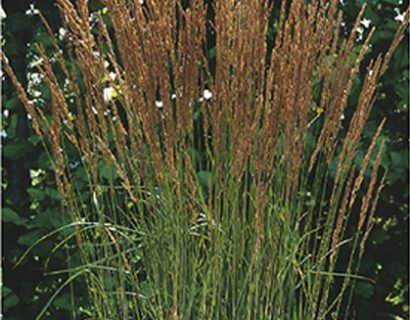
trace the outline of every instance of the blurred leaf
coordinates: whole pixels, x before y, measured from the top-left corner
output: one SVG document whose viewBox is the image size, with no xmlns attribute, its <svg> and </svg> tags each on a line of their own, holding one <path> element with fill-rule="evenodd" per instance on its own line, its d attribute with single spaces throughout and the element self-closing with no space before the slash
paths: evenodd
<svg viewBox="0 0 410 320">
<path fill-rule="evenodd" d="M 6 297 L 3 301 L 3 306 L 7 309 L 18 305 L 20 301 L 19 297 L 14 293 Z"/>
<path fill-rule="evenodd" d="M 376 43 L 386 41 L 390 42 L 390 41 L 394 36 L 395 33 L 393 31 L 389 30 L 378 30 L 380 31 L 376 32 L 373 38 L 373 42 Z"/>
<path fill-rule="evenodd" d="M 355 293 L 360 296 L 366 298 L 370 298 L 374 293 L 374 285 L 371 283 L 362 281 L 358 281 L 355 288 Z"/>
<path fill-rule="evenodd" d="M 29 28 L 31 23 L 31 19 L 26 15 L 21 12 L 16 12 L 11 15 L 8 16 L 8 18 L 13 20 L 13 23 L 9 24 L 9 30 L 14 32 L 18 32 L 23 30 Z"/>
<path fill-rule="evenodd" d="M 26 141 L 18 140 L 16 141 L 12 141 L 8 143 L 4 146 L 3 153 L 4 157 L 9 159 L 12 160 L 17 160 L 22 158 L 26 156 L 32 152 L 32 144 Z"/>
<path fill-rule="evenodd" d="M 53 301 L 53 305 L 57 307 L 66 310 L 71 310 L 70 295 L 66 293 L 64 294 L 62 294 Z"/>
<path fill-rule="evenodd" d="M 23 225 L 26 221 L 26 219 L 21 218 L 16 212 L 9 208 L 2 208 L 2 214 L 1 212 L 2 220 L 2 221 L 7 223 L 8 222 L 12 223 L 16 225 Z"/>
<path fill-rule="evenodd" d="M 216 47 L 213 48 L 208 51 L 208 55 L 209 59 L 214 59 L 212 58 L 216 57 Z"/>
<path fill-rule="evenodd" d="M 30 195 L 30 196 L 39 201 L 41 201 L 45 199 L 46 195 L 45 191 L 37 188 L 36 188 L 31 187 L 27 189 L 27 191 Z"/>
<path fill-rule="evenodd" d="M 34 41 L 38 43 L 40 43 L 46 48 L 51 47 L 52 45 L 52 41 L 49 35 L 45 32 L 40 32 L 34 36 Z"/>
<path fill-rule="evenodd" d="M 370 6 L 369 5 L 366 9 L 364 17 L 371 20 L 371 25 L 373 26 L 378 25 L 380 21 L 380 17 L 378 13 Z M 361 1 L 363 2 L 362 4 L 367 1 Z"/>
<path fill-rule="evenodd" d="M 45 100 L 45 101 L 49 101 L 51 98 L 51 91 L 47 85 L 43 85 L 38 88 L 38 90 L 39 90 L 41 94 L 41 98 Z"/>
<path fill-rule="evenodd" d="M 404 100 L 407 100 L 409 93 L 409 86 L 407 82 L 402 82 L 404 83 L 397 83 L 395 87 L 395 90 L 398 95 Z"/>
<path fill-rule="evenodd" d="M 7 101 L 6 102 L 4 105 L 4 108 L 7 109 L 11 110 L 16 108 L 20 103 L 19 99 L 17 97 L 13 97 Z"/>
<path fill-rule="evenodd" d="M 407 167 L 408 159 L 408 155 L 407 151 L 403 152 L 396 152 L 394 151 L 390 153 L 391 161 L 392 159 L 392 164 L 397 167 L 403 167 L 403 168 Z"/>
<path fill-rule="evenodd" d="M 35 135 L 31 136 L 27 139 L 27 140 L 31 142 L 34 145 L 36 145 L 40 143 L 41 142 L 41 138 L 39 136 Z"/>
<path fill-rule="evenodd" d="M 13 291 L 9 288 L 5 286 L 2 286 L 2 297 L 4 298 L 11 294 L 12 292 Z"/>
<path fill-rule="evenodd" d="M 200 185 L 206 188 L 210 187 L 209 186 L 210 178 L 210 172 L 206 171 L 200 171 L 196 173 L 198 181 L 200 184 Z"/>
<path fill-rule="evenodd" d="M 371 236 L 371 240 L 374 241 L 375 244 L 381 244 L 391 238 L 390 237 L 388 233 L 388 232 L 382 229 L 376 229 L 372 231 Z"/>
<path fill-rule="evenodd" d="M 360 273 L 363 274 L 370 271 L 374 268 L 375 264 L 375 261 L 373 257 L 372 256 L 368 257 L 366 255 L 362 262 L 360 266 Z"/>
<path fill-rule="evenodd" d="M 17 241 L 18 244 L 30 246 L 31 245 L 36 241 L 39 239 L 41 232 L 38 230 L 34 230 L 36 231 L 31 231 L 20 236 Z"/>
<path fill-rule="evenodd" d="M 39 166 L 37 167 L 45 170 L 48 169 L 52 169 L 52 166 L 48 156 L 46 152 L 44 150 L 38 157 L 36 162 L 36 166 Z"/>
<path fill-rule="evenodd" d="M 65 215 L 63 214 L 58 210 L 53 209 L 55 210 L 49 209 L 51 210 L 46 210 L 36 216 L 34 220 L 31 223 L 31 225 L 40 228 L 47 230 L 59 228 L 60 227 L 67 223 L 66 218 L 65 220 Z"/>
<path fill-rule="evenodd" d="M 389 270 L 391 274 L 392 275 L 396 277 L 403 278 L 405 277 L 407 273 L 407 269 L 406 266 L 398 262 L 393 262 L 390 267 Z"/>
<path fill-rule="evenodd" d="M 100 162 L 99 167 L 102 178 L 103 177 L 109 181 L 111 182 L 115 180 L 118 176 L 117 169 L 114 164 L 109 164 L 102 162 Z"/>
<path fill-rule="evenodd" d="M 59 192 L 55 189 L 47 187 L 45 190 L 45 194 L 48 195 L 46 196 L 54 200 L 58 201 L 60 200 L 60 196 Z"/>
</svg>

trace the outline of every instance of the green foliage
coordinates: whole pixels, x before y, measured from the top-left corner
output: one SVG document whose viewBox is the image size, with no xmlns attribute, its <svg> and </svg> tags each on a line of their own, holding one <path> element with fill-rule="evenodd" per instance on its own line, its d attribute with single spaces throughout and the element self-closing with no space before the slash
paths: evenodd
<svg viewBox="0 0 410 320">
<path fill-rule="evenodd" d="M 3 113 L 1 127 L 5 134 L 2 138 L 3 166 L 2 185 L 3 198 L 2 219 L 3 254 L 2 261 L 3 272 L 2 277 L 2 309 L 5 319 L 16 320 L 34 319 L 58 287 L 60 282 L 66 279 L 66 273 L 54 275 L 45 275 L 53 271 L 66 269 L 79 261 L 79 256 L 71 253 L 72 243 L 68 242 L 55 252 L 51 252 L 68 234 L 62 231 L 34 247 L 20 264 L 16 264 L 26 250 L 41 237 L 66 224 L 69 220 L 67 212 L 61 210 L 60 199 L 54 182 L 53 171 L 47 154 L 38 138 L 31 129 L 31 124 L 16 94 L 15 89 L 8 81 L 3 83 L 2 100 Z M 32 63 L 36 58 L 33 44 L 36 40 L 49 47 L 50 38 L 45 31 L 38 16 L 26 14 L 32 1 L 24 0 L 15 2 L 2 3 L 8 17 L 3 22 L 3 41 L 2 48 L 10 58 L 17 75 L 27 86 L 25 78 L 34 71 Z M 79 290 L 77 301 L 82 301 L 84 296 L 81 281 L 74 289 L 74 283 L 64 289 L 59 298 L 52 302 L 47 319 L 55 320 L 70 319 L 76 311 L 72 310 L 73 294 Z M 59 19 L 54 2 L 42 1 L 36 5 L 47 18 L 52 27 L 56 26 Z M 45 106 L 50 100 L 50 92 L 46 86 L 38 87 L 34 85 L 31 92 L 31 99 L 42 99 Z M 39 97 L 33 90 L 40 92 Z"/>
<path fill-rule="evenodd" d="M 379 89 L 379 95 L 370 118 L 367 137 L 370 141 L 375 126 L 386 116 L 387 124 L 383 134 L 387 142 L 385 155 L 382 164 L 388 171 L 387 184 L 381 197 L 377 212 L 377 222 L 368 243 L 361 269 L 365 275 L 376 280 L 375 285 L 370 295 L 370 290 L 357 289 L 354 301 L 357 311 L 357 319 L 371 320 L 398 319 L 407 319 L 409 307 L 408 272 L 399 272 L 404 268 L 408 268 L 408 228 L 409 210 L 408 206 L 409 198 L 408 178 L 409 170 L 409 146 L 408 123 L 409 101 L 409 44 L 408 37 L 400 44 L 394 55 L 388 71 L 382 80 L 382 84 Z M 406 1 L 390 0 L 382 1 L 347 1 L 344 8 L 347 24 L 352 23 L 359 7 L 366 2 L 368 6 L 364 16 L 372 21 L 370 27 L 375 26 L 377 29 L 371 42 L 373 46 L 371 51 L 367 56 L 367 61 L 373 58 L 389 44 L 399 23 L 395 18 L 399 12 L 403 12 L 407 7 Z M 359 85 L 362 81 L 358 81 L 354 85 Z M 352 101 L 357 101 L 353 96 Z"/>
</svg>

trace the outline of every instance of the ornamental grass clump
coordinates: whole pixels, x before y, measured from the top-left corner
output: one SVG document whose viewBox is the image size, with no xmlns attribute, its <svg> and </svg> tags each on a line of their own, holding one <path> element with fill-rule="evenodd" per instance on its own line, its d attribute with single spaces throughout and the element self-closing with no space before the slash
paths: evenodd
<svg viewBox="0 0 410 320">
<path fill-rule="evenodd" d="M 258 0 L 216 0 L 207 5 L 201 0 L 140 1 L 104 0 L 104 9 L 90 13 L 86 1 L 57 0 L 65 34 L 63 51 L 43 17 L 44 24 L 53 38 L 54 52 L 50 57 L 40 44 L 37 49 L 43 61 L 37 67 L 51 91 L 51 104 L 46 107 L 33 104 L 3 56 L 4 67 L 32 119 L 33 127 L 49 150 L 62 203 L 71 216 L 76 242 L 84 263 L 73 271 L 72 278 L 82 276 L 87 284 L 91 319 L 348 319 L 354 281 L 362 278 L 356 272 L 374 220 L 377 200 L 385 183 L 386 173 L 381 170 L 383 143 L 380 139 L 384 121 L 379 126 L 360 165 L 355 162 L 363 131 L 376 96 L 377 85 L 407 27 L 408 15 L 398 30 L 389 50 L 369 63 L 354 110 L 347 110 L 349 94 L 374 30 L 370 31 L 357 52 L 357 35 L 364 8 L 359 14 L 347 39 L 340 39 L 342 15 L 337 8 L 338 1 L 281 1 L 280 5 Z M 71 161 L 81 161 L 81 174 L 71 168 Z M 57 80 L 56 72 L 64 73 L 65 82 Z M 80 188 L 86 181 L 86 190 Z"/>
</svg>

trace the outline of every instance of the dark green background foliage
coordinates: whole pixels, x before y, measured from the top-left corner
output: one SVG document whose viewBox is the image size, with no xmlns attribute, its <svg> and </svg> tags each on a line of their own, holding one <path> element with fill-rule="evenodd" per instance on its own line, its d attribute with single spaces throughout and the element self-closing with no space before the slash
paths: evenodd
<svg viewBox="0 0 410 320">
<path fill-rule="evenodd" d="M 68 214 L 61 209 L 51 166 L 41 143 L 30 128 L 30 122 L 10 83 L 7 78 L 3 83 L 2 102 L 3 111 L 2 126 L 6 133 L 2 135 L 3 153 L 3 208 L 2 212 L 3 228 L 3 308 L 5 318 L 9 320 L 33 319 L 47 303 L 56 290 L 62 289 L 50 305 L 47 319 L 68 319 L 77 315 L 81 318 L 87 315 L 87 305 L 80 279 L 63 287 L 64 282 L 70 277 L 70 272 L 55 273 L 56 270 L 63 270 L 79 264 L 79 257 L 72 240 L 60 245 L 60 243 L 72 230 L 68 229 L 56 233 L 33 248 L 20 265 L 14 266 L 19 258 L 36 240 L 69 222 Z M 409 144 L 408 111 L 409 106 L 408 87 L 409 78 L 408 35 L 394 55 L 390 68 L 381 81 L 378 97 L 365 132 L 365 140 L 369 141 L 381 120 L 386 116 L 387 120 L 384 134 L 387 144 L 382 166 L 389 170 L 387 185 L 382 195 L 377 211 L 376 226 L 370 237 L 360 273 L 375 280 L 375 285 L 368 282 L 357 282 L 354 299 L 356 318 L 360 320 L 369 319 L 408 319 L 408 217 L 408 148 Z M 42 43 L 46 49 L 51 49 L 51 42 L 37 16 L 26 12 L 33 0 L 6 1 L 3 5 L 7 15 L 3 30 L 3 49 L 9 57 L 18 78 L 26 87 L 34 70 L 33 63 L 36 59 L 35 41 Z M 373 1 L 354 0 L 341 6 L 345 14 L 345 29 L 349 30 L 361 6 L 366 2 L 368 6 L 365 16 L 377 29 L 372 41 L 372 48 L 366 58 L 367 62 L 388 47 L 399 24 L 395 19 L 398 11 L 403 12 L 408 5 L 407 1 L 391 0 Z M 55 32 L 59 31 L 59 15 L 53 0 L 35 2 L 36 7 L 43 12 Z M 30 87 L 33 97 L 47 110 L 50 94 L 46 86 L 34 83 Z M 362 79 L 358 76 L 349 103 L 355 105 Z M 75 161 L 72 165 L 74 173 L 81 177 L 81 168 L 77 168 Z M 102 7 L 93 1 L 91 5 L 94 10 Z M 364 34 L 370 30 L 364 27 Z"/>
</svg>

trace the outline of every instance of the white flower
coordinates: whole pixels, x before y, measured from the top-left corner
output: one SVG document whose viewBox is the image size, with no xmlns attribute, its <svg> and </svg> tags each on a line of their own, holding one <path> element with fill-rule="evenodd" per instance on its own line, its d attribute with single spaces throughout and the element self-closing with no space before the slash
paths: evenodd
<svg viewBox="0 0 410 320">
<path fill-rule="evenodd" d="M 29 66 L 32 68 L 36 67 L 37 66 L 42 65 L 44 61 L 42 57 L 40 57 L 36 56 L 34 60 L 32 62 L 31 61 Z"/>
<path fill-rule="evenodd" d="M 207 89 L 206 88 L 203 92 L 203 98 L 206 100 L 210 100 L 212 97 L 212 92 Z"/>
<path fill-rule="evenodd" d="M 33 90 L 32 92 L 32 96 L 35 98 L 37 98 L 41 97 L 41 92 L 37 90 Z"/>
<path fill-rule="evenodd" d="M 106 104 L 110 103 L 112 100 L 113 95 L 114 91 L 114 88 L 110 87 L 106 87 L 108 88 L 104 88 L 103 93 L 103 99 Z"/>
<path fill-rule="evenodd" d="M 365 27 L 363 28 L 367 28 L 365 29 L 369 28 L 370 24 L 371 24 L 371 20 L 369 19 L 364 18 L 360 23 Z"/>
<path fill-rule="evenodd" d="M 356 33 L 357 32 L 359 36 L 359 39 L 360 41 L 364 32 L 364 28 L 361 26 L 360 26 L 356 29 Z"/>
<path fill-rule="evenodd" d="M 59 36 L 60 40 L 64 39 L 67 34 L 67 30 L 63 28 L 59 28 Z"/>
<path fill-rule="evenodd" d="M 159 100 L 155 101 L 155 103 L 156 107 L 160 109 L 164 107 L 164 105 L 162 101 L 157 101 Z"/>
<path fill-rule="evenodd" d="M 7 136 L 8 136 L 6 131 L 5 130 L 1 130 L 0 133 L 0 137 L 3 138 L 7 138 Z"/>
<path fill-rule="evenodd" d="M 28 10 L 27 9 L 25 13 L 28 15 L 30 15 L 30 16 L 39 14 L 39 10 L 35 8 L 34 4 L 30 4 L 30 6 Z"/>
<path fill-rule="evenodd" d="M 171 96 L 171 100 L 175 100 L 176 99 L 176 95 L 174 92 Z"/>
<path fill-rule="evenodd" d="M 405 18 L 405 12 L 401 13 L 400 12 L 398 8 L 395 9 L 395 10 L 397 14 L 397 16 L 393 19 L 400 22 L 403 22 Z"/>
<path fill-rule="evenodd" d="M 40 84 L 42 79 L 43 79 L 43 77 L 40 73 L 34 72 L 29 75 L 30 77 L 30 81 L 34 84 Z"/>
<path fill-rule="evenodd" d="M 3 8 L 1 4 L 0 5 L 0 20 L 2 20 L 6 18 L 7 16 L 7 15 Z"/>
<path fill-rule="evenodd" d="M 112 72 L 109 73 L 109 77 L 111 80 L 115 80 L 116 78 L 116 73 Z"/>
</svg>

